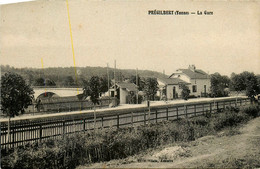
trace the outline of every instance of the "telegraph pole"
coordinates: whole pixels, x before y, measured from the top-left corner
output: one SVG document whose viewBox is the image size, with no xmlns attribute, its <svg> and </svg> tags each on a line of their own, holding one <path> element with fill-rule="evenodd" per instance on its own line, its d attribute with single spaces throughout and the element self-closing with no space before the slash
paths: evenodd
<svg viewBox="0 0 260 169">
<path fill-rule="evenodd" d="M 116 90 L 116 60 L 114 60 L 114 96 L 115 98 Z"/>
<path fill-rule="evenodd" d="M 107 62 L 107 73 L 108 87 L 108 94 L 110 98 L 110 90 L 109 92 L 110 87 L 109 74 L 109 66 Z"/>
<path fill-rule="evenodd" d="M 136 70 L 136 83 L 137 87 L 136 98 L 136 104 L 138 104 L 138 67 Z"/>
</svg>

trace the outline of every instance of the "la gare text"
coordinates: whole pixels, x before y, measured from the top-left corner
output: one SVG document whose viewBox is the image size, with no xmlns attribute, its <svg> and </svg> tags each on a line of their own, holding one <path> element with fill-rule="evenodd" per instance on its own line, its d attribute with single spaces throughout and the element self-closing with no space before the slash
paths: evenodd
<svg viewBox="0 0 260 169">
<path fill-rule="evenodd" d="M 148 10 L 148 15 L 213 15 L 213 11 L 209 11 L 205 10 L 203 11 L 199 11 L 199 10 L 195 12 L 183 11 L 175 10 L 177 11 L 171 10 Z"/>
</svg>

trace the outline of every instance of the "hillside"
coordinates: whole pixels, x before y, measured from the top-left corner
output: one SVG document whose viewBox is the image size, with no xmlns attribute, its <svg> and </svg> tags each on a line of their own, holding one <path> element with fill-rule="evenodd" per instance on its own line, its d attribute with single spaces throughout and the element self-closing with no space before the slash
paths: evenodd
<svg viewBox="0 0 260 169">
<path fill-rule="evenodd" d="M 66 86 L 65 83 L 66 79 L 68 81 L 69 77 L 71 77 L 74 81 L 76 80 L 75 75 L 75 71 L 74 67 L 57 67 L 41 69 L 37 68 L 16 68 L 8 66 L 1 65 L 1 75 L 9 71 L 14 72 L 19 74 L 25 78 L 27 82 L 33 85 L 37 78 L 41 78 L 48 79 L 54 81 L 57 87 L 61 87 Z M 91 79 L 90 78 L 95 75 L 102 77 L 107 77 L 107 68 L 105 67 L 77 67 L 77 71 L 78 83 L 81 86 L 85 80 Z M 119 80 L 124 79 L 136 74 L 136 70 L 132 69 L 117 69 L 116 72 L 116 79 Z M 138 73 L 141 78 L 152 77 L 158 78 L 162 77 L 166 77 L 168 76 L 155 71 L 145 70 L 138 70 Z M 114 70 L 113 68 L 109 68 L 109 75 L 110 79 L 114 79 Z"/>
</svg>

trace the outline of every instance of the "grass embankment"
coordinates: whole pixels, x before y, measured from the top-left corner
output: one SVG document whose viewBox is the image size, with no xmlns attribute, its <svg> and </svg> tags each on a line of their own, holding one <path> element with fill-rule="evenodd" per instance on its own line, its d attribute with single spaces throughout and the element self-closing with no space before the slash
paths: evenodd
<svg viewBox="0 0 260 169">
<path fill-rule="evenodd" d="M 163 145 L 181 141 L 182 142 L 191 141 L 206 135 L 211 135 L 227 127 L 235 126 L 240 123 L 246 122 L 255 117 L 259 116 L 259 108 L 255 106 L 248 106 L 250 107 L 245 107 L 240 110 L 237 108 L 230 108 L 230 109 L 218 114 L 207 114 L 204 116 L 187 119 L 180 119 L 176 121 L 167 121 L 156 124 L 152 124 L 133 128 L 125 128 L 117 130 L 113 128 L 97 131 L 96 133 L 90 132 L 83 133 L 66 136 L 65 138 L 45 141 L 41 143 L 30 144 L 26 146 L 17 148 L 12 152 L 2 157 L 2 168 L 74 168 L 77 166 L 102 161 L 106 161 L 123 158 L 136 154 L 151 148 L 155 148 Z"/>
</svg>

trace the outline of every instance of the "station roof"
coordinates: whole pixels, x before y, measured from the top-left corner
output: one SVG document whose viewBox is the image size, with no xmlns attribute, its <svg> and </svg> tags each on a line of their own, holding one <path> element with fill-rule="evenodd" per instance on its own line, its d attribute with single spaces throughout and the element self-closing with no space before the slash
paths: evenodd
<svg viewBox="0 0 260 169">
<path fill-rule="evenodd" d="M 166 85 L 177 85 L 181 83 L 188 84 L 190 84 L 178 78 L 160 78 L 158 79 Z"/>
</svg>

